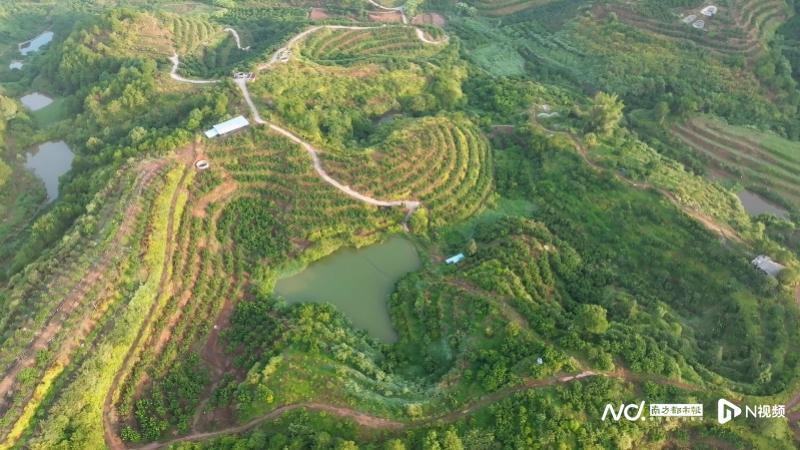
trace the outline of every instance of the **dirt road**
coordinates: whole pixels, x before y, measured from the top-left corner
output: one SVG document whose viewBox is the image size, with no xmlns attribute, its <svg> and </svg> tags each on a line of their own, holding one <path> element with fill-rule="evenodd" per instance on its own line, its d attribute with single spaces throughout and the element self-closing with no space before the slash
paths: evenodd
<svg viewBox="0 0 800 450">
<path fill-rule="evenodd" d="M 352 198 L 371 205 L 389 207 L 405 207 L 411 215 L 421 204 L 418 200 L 400 200 L 392 201 L 375 199 L 360 193 L 332 178 L 323 168 L 319 157 L 318 150 L 309 143 L 290 131 L 284 128 L 266 121 L 262 119 L 253 101 L 247 88 L 246 81 L 242 79 L 237 79 L 236 83 L 239 87 L 250 109 L 254 121 L 259 124 L 266 125 L 272 130 L 284 136 L 303 147 L 312 158 L 313 166 L 318 175 L 326 182 Z"/>
<path fill-rule="evenodd" d="M 213 79 L 209 80 L 195 79 L 188 79 L 176 74 L 180 63 L 177 53 L 172 56 L 168 58 L 173 63 L 170 73 L 171 78 L 176 81 L 194 84 L 211 84 L 220 82 L 220 80 Z"/>
<path fill-rule="evenodd" d="M 241 45 L 240 37 L 238 33 L 235 29 L 231 28 L 224 28 L 223 32 L 224 31 L 231 33 L 237 45 L 237 48 L 240 50 L 246 51 L 250 49 L 250 47 L 248 46 L 243 48 Z"/>
<path fill-rule="evenodd" d="M 149 444 L 139 448 L 143 450 L 154 450 L 180 442 L 200 441 L 228 434 L 233 434 L 245 432 L 265 422 L 277 419 L 284 414 L 299 409 L 305 409 L 325 412 L 339 417 L 353 419 L 360 427 L 384 430 L 400 430 L 414 428 L 440 422 L 454 422 L 475 412 L 526 390 L 544 388 L 559 384 L 569 383 L 591 377 L 599 376 L 620 379 L 631 382 L 649 381 L 660 384 L 671 385 L 695 391 L 698 387 L 683 382 L 645 375 L 633 374 L 626 370 L 620 369 L 613 372 L 596 372 L 588 370 L 575 374 L 554 376 L 542 379 L 529 379 L 521 384 L 504 388 L 480 398 L 462 408 L 416 421 L 402 421 L 374 416 L 350 408 L 315 402 L 307 402 L 285 405 L 242 425 L 211 432 L 194 433 L 177 439 Z"/>
<path fill-rule="evenodd" d="M 373 0 L 368 0 L 369 3 L 379 9 L 387 11 L 397 11 L 401 13 L 403 23 L 406 24 L 409 22 L 405 14 L 405 5 L 394 7 L 388 7 L 380 4 Z"/>
</svg>

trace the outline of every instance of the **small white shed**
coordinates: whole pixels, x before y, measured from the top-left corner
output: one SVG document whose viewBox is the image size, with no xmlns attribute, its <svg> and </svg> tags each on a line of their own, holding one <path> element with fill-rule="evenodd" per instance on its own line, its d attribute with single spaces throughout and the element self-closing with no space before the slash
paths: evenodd
<svg viewBox="0 0 800 450">
<path fill-rule="evenodd" d="M 764 255 L 758 255 L 752 262 L 753 265 L 767 274 L 767 275 L 775 277 L 786 267 L 779 263 L 778 263 L 773 260 L 768 256 Z"/>
<path fill-rule="evenodd" d="M 446 264 L 450 264 L 450 265 L 459 263 L 460 262 L 465 259 L 465 255 L 463 253 L 459 253 L 459 254 L 453 256 L 445 260 Z"/>
<path fill-rule="evenodd" d="M 206 137 L 212 138 L 226 134 L 245 127 L 249 125 L 249 121 L 242 115 L 239 116 L 215 125 L 210 129 L 205 132 Z"/>
</svg>

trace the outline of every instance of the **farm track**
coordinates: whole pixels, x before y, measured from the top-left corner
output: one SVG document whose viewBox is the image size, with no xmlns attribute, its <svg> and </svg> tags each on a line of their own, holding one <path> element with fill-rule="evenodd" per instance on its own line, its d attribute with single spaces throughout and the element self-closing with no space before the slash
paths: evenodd
<svg viewBox="0 0 800 450">
<path fill-rule="evenodd" d="M 14 385 L 17 376 L 20 370 L 34 366 L 36 358 L 36 352 L 47 348 L 50 342 L 61 330 L 64 324 L 71 314 L 75 310 L 81 305 L 81 301 L 98 283 L 103 281 L 106 272 L 116 260 L 116 251 L 133 230 L 133 225 L 138 216 L 137 212 L 142 206 L 137 202 L 129 205 L 125 212 L 123 221 L 116 233 L 113 242 L 98 261 L 93 264 L 86 275 L 56 307 L 47 324 L 34 338 L 26 350 L 17 358 L 16 363 L 7 370 L 0 382 L 0 399 L 4 399 L 7 394 Z M 151 182 L 162 164 L 149 164 L 144 167 L 144 171 L 137 177 L 135 194 L 127 196 L 130 199 L 137 198 Z M 55 359 L 68 363 L 71 355 L 82 341 L 74 338 L 64 343 L 57 353 Z M 96 320 L 91 316 L 86 316 L 78 328 L 83 336 L 87 335 L 93 327 Z"/>
<path fill-rule="evenodd" d="M 344 185 L 330 176 L 323 168 L 319 157 L 318 150 L 309 143 L 290 131 L 277 125 L 268 122 L 262 119 L 247 89 L 246 81 L 241 79 L 236 81 L 250 109 L 255 122 L 267 126 L 272 130 L 280 134 L 304 148 L 312 159 L 313 166 L 318 175 L 326 182 L 352 198 L 374 206 L 395 207 L 405 207 L 408 211 L 408 216 L 412 215 L 415 210 L 419 208 L 421 202 L 414 200 L 405 200 L 391 201 L 375 199 L 355 191 L 348 186 Z"/>
<path fill-rule="evenodd" d="M 113 404 L 114 395 L 123 379 L 131 367 L 136 351 L 148 328 L 156 315 L 158 304 L 158 300 L 164 293 L 170 272 L 167 267 L 172 263 L 172 256 L 175 246 L 174 238 L 175 232 L 175 211 L 180 194 L 184 189 L 185 178 L 192 168 L 194 157 L 185 164 L 183 172 L 170 202 L 165 251 L 166 255 L 163 262 L 162 273 L 154 300 L 140 328 L 123 361 L 122 366 L 116 374 L 109 390 L 106 394 L 102 410 L 104 435 L 107 447 L 116 450 L 124 450 L 126 447 L 117 432 L 118 417 Z"/>
<path fill-rule="evenodd" d="M 398 420 L 376 416 L 347 407 L 318 402 L 304 402 L 284 405 L 266 414 L 241 425 L 214 431 L 194 433 L 168 441 L 156 442 L 136 448 L 140 450 L 155 450 L 183 442 L 196 442 L 230 434 L 236 434 L 248 431 L 266 422 L 276 420 L 287 413 L 301 409 L 327 413 L 341 418 L 350 419 L 363 428 L 392 431 L 398 431 L 416 428 L 435 423 L 451 423 L 498 402 L 524 391 L 549 387 L 556 385 L 569 383 L 596 376 L 618 379 L 629 382 L 638 382 L 648 381 L 658 384 L 672 386 L 691 391 L 699 390 L 698 386 L 674 380 L 653 376 L 634 374 L 622 368 L 612 372 L 596 372 L 588 370 L 572 375 L 560 375 L 542 379 L 529 379 L 518 385 L 507 387 L 486 395 L 461 408 L 437 415 L 411 422 Z"/>
<path fill-rule="evenodd" d="M 399 6 L 395 7 L 388 7 L 380 4 L 373 0 L 367 0 L 371 5 L 379 9 L 386 11 L 392 11 L 401 12 L 402 24 L 407 24 L 408 20 L 405 13 L 405 9 L 404 5 Z"/>
<path fill-rule="evenodd" d="M 717 220 L 698 210 L 682 203 L 673 193 L 663 188 L 658 187 L 648 182 L 640 182 L 634 181 L 615 172 L 611 171 L 615 178 L 629 185 L 641 190 L 652 190 L 657 192 L 666 198 L 677 208 L 682 211 L 690 217 L 702 224 L 707 229 L 729 240 L 739 243 L 743 242 L 737 231 L 727 224 L 718 222 Z M 582 143 L 573 135 L 567 132 L 552 130 L 542 127 L 549 132 L 565 136 L 574 146 L 585 163 L 598 172 L 605 172 L 609 170 L 601 166 L 591 159 L 588 151 Z"/>
</svg>

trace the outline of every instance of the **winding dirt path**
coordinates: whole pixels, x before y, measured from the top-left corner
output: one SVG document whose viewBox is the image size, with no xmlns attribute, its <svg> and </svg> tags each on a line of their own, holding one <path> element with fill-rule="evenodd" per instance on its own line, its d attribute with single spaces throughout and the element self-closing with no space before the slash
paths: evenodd
<svg viewBox="0 0 800 450">
<path fill-rule="evenodd" d="M 266 121 L 262 118 L 247 88 L 247 81 L 243 79 L 235 80 L 250 110 L 254 121 L 259 124 L 268 126 L 271 130 L 286 137 L 304 148 L 311 157 L 314 169 L 324 181 L 352 198 L 374 206 L 385 207 L 402 207 L 407 210 L 406 221 L 422 204 L 416 200 L 384 200 L 376 199 L 360 193 L 330 176 L 323 168 L 318 149 L 291 131 L 280 126 Z M 380 29 L 386 26 L 355 26 L 333 25 L 322 25 L 308 28 L 291 38 L 285 45 L 274 52 L 269 61 L 256 67 L 258 71 L 267 69 L 276 63 L 288 61 L 292 47 L 307 36 L 322 29 L 347 30 L 361 30 Z M 445 45 L 450 39 L 446 36 L 441 40 L 434 40 L 428 39 L 423 30 L 414 26 L 418 39 L 424 43 L 431 45 Z M 402 11 L 403 7 L 387 8 L 372 2 L 375 5 L 383 9 Z"/>
<path fill-rule="evenodd" d="M 284 136 L 303 147 L 312 158 L 313 166 L 318 175 L 326 182 L 352 198 L 371 205 L 387 207 L 403 207 L 407 209 L 410 216 L 421 204 L 418 200 L 398 200 L 392 201 L 375 199 L 360 193 L 332 178 L 323 168 L 319 157 L 318 150 L 309 143 L 290 131 L 275 124 L 270 123 L 262 119 L 251 97 L 246 85 L 246 81 L 242 79 L 237 79 L 236 83 L 239 87 L 251 111 L 254 121 L 259 124 L 266 125 L 272 130 Z"/>
<path fill-rule="evenodd" d="M 235 29 L 231 28 L 224 28 L 223 31 L 231 33 L 237 45 L 237 48 L 240 50 L 246 51 L 250 49 L 250 46 L 244 47 L 244 49 L 241 45 L 241 42 L 240 37 L 238 33 Z"/>
<path fill-rule="evenodd" d="M 401 13 L 402 20 L 404 24 L 408 24 L 408 20 L 405 13 L 405 5 L 394 7 L 388 7 L 380 4 L 373 0 L 367 0 L 371 5 L 379 9 L 387 11 L 397 11 Z"/>
<path fill-rule="evenodd" d="M 280 57 L 291 51 L 294 45 L 309 35 L 322 29 L 341 30 L 369 30 L 380 29 L 388 27 L 389 25 L 368 26 L 330 25 L 313 26 L 299 33 L 287 41 L 285 45 L 274 52 L 270 59 L 265 63 L 260 64 L 255 69 L 259 71 L 267 69 L 273 65 L 280 62 Z M 415 26 L 413 27 L 416 31 L 416 35 L 421 42 L 431 45 L 442 45 L 449 42 L 449 36 L 445 36 L 440 40 L 432 40 L 427 38 L 423 30 Z"/>
<path fill-rule="evenodd" d="M 695 220 L 699 222 L 707 229 L 731 241 L 739 243 L 744 242 L 735 230 L 727 224 L 721 223 L 701 211 L 684 204 L 671 192 L 663 188 L 654 185 L 648 182 L 640 182 L 634 181 L 614 171 L 610 171 L 619 180 L 638 189 L 645 190 L 655 190 L 670 201 L 674 206 Z M 576 149 L 583 160 L 594 170 L 600 172 L 604 172 L 610 170 L 601 166 L 590 157 L 588 149 L 571 133 L 549 129 L 539 124 L 545 131 L 563 136 L 569 139 Z"/>
<path fill-rule="evenodd" d="M 221 82 L 217 79 L 202 80 L 204 79 L 188 79 L 176 74 L 180 63 L 179 57 L 176 52 L 174 55 L 168 58 L 172 63 L 172 67 L 170 73 L 171 78 L 176 81 L 194 84 L 211 84 Z"/>
<path fill-rule="evenodd" d="M 684 382 L 646 375 L 634 374 L 624 369 L 619 369 L 612 372 L 596 372 L 589 370 L 570 375 L 561 375 L 540 379 L 528 379 L 521 384 L 507 387 L 486 395 L 459 409 L 414 421 L 401 421 L 372 415 L 347 407 L 343 407 L 317 402 L 303 402 L 281 406 L 270 412 L 241 425 L 210 432 L 199 432 L 167 441 L 151 443 L 137 449 L 142 450 L 154 450 L 182 442 L 200 441 L 229 434 L 235 434 L 247 431 L 265 422 L 275 420 L 286 413 L 299 409 L 325 412 L 343 418 L 348 418 L 365 428 L 396 431 L 414 428 L 440 422 L 453 422 L 523 391 L 548 387 L 558 384 L 564 384 L 595 376 L 614 378 L 632 382 L 651 381 L 659 384 L 670 385 L 689 390 L 698 390 L 698 387 Z"/>
</svg>

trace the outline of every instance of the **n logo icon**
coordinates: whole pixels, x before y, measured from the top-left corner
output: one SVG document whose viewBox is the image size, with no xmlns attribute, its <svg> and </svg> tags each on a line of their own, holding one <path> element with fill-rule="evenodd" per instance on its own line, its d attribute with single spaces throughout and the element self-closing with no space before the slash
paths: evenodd
<svg viewBox="0 0 800 450">
<path fill-rule="evenodd" d="M 720 424 L 724 424 L 730 421 L 734 418 L 739 416 L 742 412 L 741 408 L 725 399 L 718 399 L 718 420 Z"/>
</svg>

